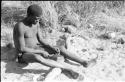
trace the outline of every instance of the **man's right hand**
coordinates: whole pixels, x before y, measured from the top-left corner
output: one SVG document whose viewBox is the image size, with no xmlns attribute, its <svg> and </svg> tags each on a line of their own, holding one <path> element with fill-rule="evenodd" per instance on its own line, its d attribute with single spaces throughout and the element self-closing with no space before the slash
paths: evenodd
<svg viewBox="0 0 125 82">
<path fill-rule="evenodd" d="M 43 50 L 41 54 L 44 56 L 42 57 L 48 58 L 49 57 L 49 53 L 47 52 L 43 52 Z"/>
</svg>

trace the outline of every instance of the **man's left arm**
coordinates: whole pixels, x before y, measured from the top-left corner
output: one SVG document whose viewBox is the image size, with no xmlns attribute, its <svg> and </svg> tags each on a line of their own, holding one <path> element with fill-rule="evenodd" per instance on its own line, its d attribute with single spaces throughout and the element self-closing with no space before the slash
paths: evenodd
<svg viewBox="0 0 125 82">
<path fill-rule="evenodd" d="M 41 44 L 49 49 L 53 50 L 55 53 L 58 53 L 59 49 L 58 48 L 51 45 L 44 39 L 40 36 L 43 34 L 39 31 L 41 30 L 38 26 L 38 31 L 37 36 L 38 40 L 40 43 Z"/>
</svg>

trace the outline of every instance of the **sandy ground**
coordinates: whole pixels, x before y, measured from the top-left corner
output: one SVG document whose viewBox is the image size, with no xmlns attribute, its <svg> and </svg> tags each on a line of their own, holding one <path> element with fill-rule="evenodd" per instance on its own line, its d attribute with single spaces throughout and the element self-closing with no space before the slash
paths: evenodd
<svg viewBox="0 0 125 82">
<path fill-rule="evenodd" d="M 86 68 L 81 67 L 81 69 L 77 69 L 84 75 L 84 79 L 82 78 L 84 80 L 79 80 L 77 79 L 75 80 L 63 73 L 58 69 L 55 69 L 55 71 L 50 71 L 50 67 L 45 66 L 38 63 L 29 63 L 28 65 L 16 63 L 16 62 L 11 59 L 13 59 L 14 49 L 9 49 L 3 46 L 1 46 L 1 82 L 41 82 L 43 81 L 38 81 L 36 80 L 40 75 L 41 77 L 48 73 L 50 73 L 50 76 L 54 76 L 57 72 L 57 74 L 53 79 L 45 81 L 48 82 L 87 82 L 124 82 L 125 80 L 125 43 L 123 44 L 119 44 L 111 42 L 111 40 L 107 41 L 109 40 L 92 39 L 88 41 L 85 40 L 77 37 L 72 37 L 67 40 L 68 46 L 68 50 L 74 53 L 76 53 L 83 57 L 82 58 L 86 60 L 90 60 L 94 58 L 97 58 L 97 61 L 95 65 L 90 67 Z M 72 42 L 69 41 L 73 40 L 72 41 Z M 84 43 L 86 44 L 83 44 Z"/>
</svg>

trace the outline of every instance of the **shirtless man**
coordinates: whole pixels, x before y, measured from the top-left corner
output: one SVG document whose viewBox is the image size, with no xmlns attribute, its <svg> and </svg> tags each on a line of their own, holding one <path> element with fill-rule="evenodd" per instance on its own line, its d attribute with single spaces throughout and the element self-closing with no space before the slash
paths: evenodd
<svg viewBox="0 0 125 82">
<path fill-rule="evenodd" d="M 54 53 L 51 54 L 55 54 L 58 53 L 58 49 L 50 45 L 45 40 L 40 37 L 41 34 L 39 26 L 39 21 L 41 17 L 42 13 L 42 8 L 37 5 L 32 5 L 28 7 L 27 12 L 27 17 L 25 18 L 21 21 L 16 24 L 14 28 L 13 33 L 14 44 L 18 55 L 17 54 L 18 58 L 18 62 L 27 62 L 25 63 L 32 62 L 37 62 L 51 67 L 55 67 L 65 69 L 71 71 L 77 72 L 78 67 L 76 66 L 74 66 L 64 62 L 59 62 L 55 60 L 49 58 L 52 56 L 50 54 L 52 53 L 47 52 L 46 49 L 50 50 Z"/>
</svg>

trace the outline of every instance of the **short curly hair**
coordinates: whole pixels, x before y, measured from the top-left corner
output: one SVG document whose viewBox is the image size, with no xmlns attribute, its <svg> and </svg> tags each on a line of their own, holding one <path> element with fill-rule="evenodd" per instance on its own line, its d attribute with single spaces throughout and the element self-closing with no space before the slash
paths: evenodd
<svg viewBox="0 0 125 82">
<path fill-rule="evenodd" d="M 27 16 L 36 16 L 40 17 L 42 14 L 42 8 L 39 6 L 35 4 L 31 5 L 30 5 L 27 10 Z"/>
</svg>

